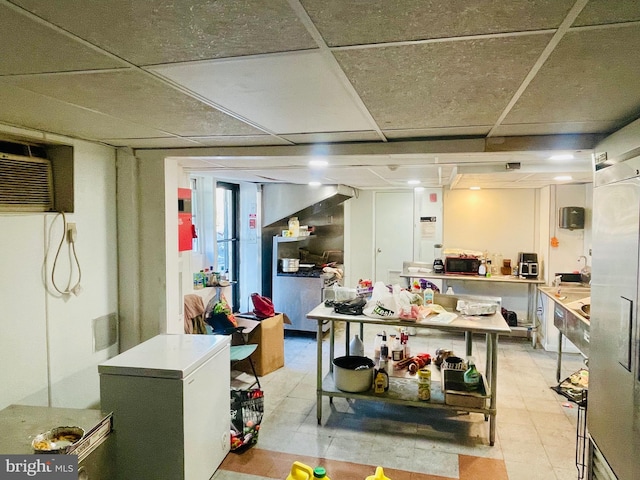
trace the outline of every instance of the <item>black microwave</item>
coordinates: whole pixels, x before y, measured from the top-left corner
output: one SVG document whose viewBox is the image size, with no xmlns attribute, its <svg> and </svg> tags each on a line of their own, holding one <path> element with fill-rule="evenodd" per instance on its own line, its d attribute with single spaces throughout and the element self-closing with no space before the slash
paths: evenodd
<svg viewBox="0 0 640 480">
<path fill-rule="evenodd" d="M 475 257 L 461 257 L 454 256 L 445 258 L 445 274 L 454 274 L 477 275 L 481 261 Z"/>
</svg>

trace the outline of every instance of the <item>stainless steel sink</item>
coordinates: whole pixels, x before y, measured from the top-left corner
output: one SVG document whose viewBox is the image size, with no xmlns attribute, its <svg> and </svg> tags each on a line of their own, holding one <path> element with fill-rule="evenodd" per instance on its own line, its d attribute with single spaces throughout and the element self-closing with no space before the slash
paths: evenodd
<svg viewBox="0 0 640 480">
<path fill-rule="evenodd" d="M 573 301 L 567 304 L 566 306 L 586 319 L 590 319 L 590 297 L 586 297 L 581 299 Z"/>
</svg>

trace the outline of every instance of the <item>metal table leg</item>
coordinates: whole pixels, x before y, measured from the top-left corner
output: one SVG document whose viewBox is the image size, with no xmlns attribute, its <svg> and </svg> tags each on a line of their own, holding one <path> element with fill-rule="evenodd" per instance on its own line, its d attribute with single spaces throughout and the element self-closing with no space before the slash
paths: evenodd
<svg viewBox="0 0 640 480">
<path fill-rule="evenodd" d="M 556 378 L 557 382 L 560 382 L 561 376 L 562 351 L 563 335 L 560 331 L 558 337 L 558 344 L 557 363 Z"/>
<path fill-rule="evenodd" d="M 466 356 L 468 357 L 472 355 L 472 338 L 473 334 L 469 331 L 465 331 L 465 342 Z"/>
<path fill-rule="evenodd" d="M 489 349 L 486 355 L 491 357 L 491 366 L 490 370 L 491 374 L 491 381 L 489 385 L 491 390 L 490 399 L 490 408 L 492 412 L 489 419 L 490 424 L 489 427 L 490 430 L 489 435 L 490 446 L 494 446 L 495 442 L 496 424 L 497 393 L 497 357 L 498 337 L 498 333 L 491 333 L 489 336 Z"/>
<path fill-rule="evenodd" d="M 485 334 L 485 340 L 486 358 L 485 371 L 487 379 L 488 384 L 490 385 L 492 384 L 491 373 L 492 375 L 491 368 L 491 357 L 489 353 L 491 348 L 490 336 L 489 334 Z"/>
<path fill-rule="evenodd" d="M 346 322 L 345 327 L 345 349 L 346 355 L 350 355 L 350 350 L 349 346 L 350 340 L 350 322 Z"/>
<path fill-rule="evenodd" d="M 317 357 L 316 361 L 317 369 L 317 420 L 318 424 L 321 424 L 322 412 L 322 333 L 322 329 L 323 321 L 319 319 L 317 321 Z M 333 321 L 331 324 L 331 328 L 333 328 Z"/>
<path fill-rule="evenodd" d="M 335 351 L 335 325 L 333 321 L 331 321 L 330 323 L 329 350 L 329 372 L 333 374 L 333 365 L 332 361 L 334 357 Z"/>
<path fill-rule="evenodd" d="M 536 310 L 537 308 L 537 286 L 534 284 L 529 284 L 528 301 L 528 318 L 532 325 L 532 348 L 536 348 L 537 346 L 538 330 Z"/>
</svg>

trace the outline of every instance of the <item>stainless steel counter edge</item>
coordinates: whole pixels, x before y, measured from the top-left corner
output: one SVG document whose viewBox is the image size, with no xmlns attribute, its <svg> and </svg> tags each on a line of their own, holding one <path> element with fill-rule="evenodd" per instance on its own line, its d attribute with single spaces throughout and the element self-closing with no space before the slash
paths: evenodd
<svg viewBox="0 0 640 480">
<path fill-rule="evenodd" d="M 562 295 L 562 288 L 561 291 L 561 296 L 557 298 L 556 293 L 558 289 L 557 287 L 544 286 L 537 289 L 543 294 L 575 316 L 581 321 L 590 326 L 590 320 L 586 318 L 570 305 L 573 303 L 590 296 L 590 288 L 584 287 L 568 287 L 564 290 L 571 290 Z"/>
<path fill-rule="evenodd" d="M 460 315 L 450 323 L 444 323 L 424 321 L 423 322 L 409 321 L 398 319 L 381 319 L 369 317 L 362 315 L 352 315 L 338 314 L 331 308 L 320 304 L 307 314 L 307 318 L 314 320 L 333 320 L 373 324 L 390 324 L 396 326 L 403 326 L 421 328 L 432 328 L 453 331 L 468 331 L 476 333 L 490 333 L 507 334 L 512 331 L 500 313 L 487 316 L 464 316 Z"/>
</svg>

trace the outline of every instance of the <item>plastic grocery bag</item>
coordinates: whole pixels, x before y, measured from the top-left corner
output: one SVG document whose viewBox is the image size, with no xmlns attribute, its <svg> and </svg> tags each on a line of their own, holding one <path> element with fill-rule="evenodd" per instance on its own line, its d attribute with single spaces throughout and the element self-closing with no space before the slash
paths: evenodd
<svg viewBox="0 0 640 480">
<path fill-rule="evenodd" d="M 410 308 L 412 294 L 404 290 L 398 285 L 394 285 L 390 288 L 386 286 L 383 282 L 375 282 L 372 294 L 370 299 L 363 310 L 364 315 L 372 318 L 391 319 L 395 319 L 400 318 L 400 314 L 403 308 L 407 307 Z"/>
<path fill-rule="evenodd" d="M 231 390 L 231 407 L 230 450 L 235 451 L 244 450 L 257 443 L 260 426 L 263 417 L 264 409 L 264 393 L 260 388 L 245 390 Z"/>
</svg>

